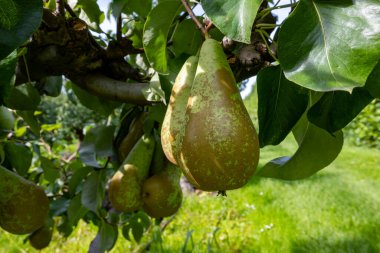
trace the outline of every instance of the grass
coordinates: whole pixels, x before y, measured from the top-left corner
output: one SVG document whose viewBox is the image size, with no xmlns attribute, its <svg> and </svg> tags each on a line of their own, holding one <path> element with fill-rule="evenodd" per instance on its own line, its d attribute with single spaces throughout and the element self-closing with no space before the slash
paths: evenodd
<svg viewBox="0 0 380 253">
<path fill-rule="evenodd" d="M 380 252 L 380 176 L 380 150 L 361 148 L 345 145 L 343 151 L 335 162 L 320 172 L 306 180 L 291 182 L 268 179 L 254 178 L 243 188 L 228 192 L 228 198 L 206 194 L 186 196 L 182 207 L 175 218 L 169 225 L 162 235 L 162 246 L 165 252 L 233 252 L 335 252 Z M 69 239 L 63 239 L 58 233 L 54 233 L 54 239 L 50 246 L 41 252 L 87 252 L 89 244 L 96 234 L 96 226 L 81 224 Z M 22 242 L 25 236 L 16 236 L 0 231 L 0 252 L 37 252 Z M 291 140 L 287 140 L 280 147 L 269 147 L 262 150 L 260 165 L 275 157 L 292 153 L 296 145 Z M 128 252 L 130 245 L 121 235 L 112 252 Z M 188 242 L 184 250 L 184 245 L 187 237 Z"/>
</svg>

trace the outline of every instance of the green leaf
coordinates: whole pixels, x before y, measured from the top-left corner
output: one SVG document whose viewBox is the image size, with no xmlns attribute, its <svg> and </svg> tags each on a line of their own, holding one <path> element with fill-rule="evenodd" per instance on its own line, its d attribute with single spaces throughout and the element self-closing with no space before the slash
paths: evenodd
<svg viewBox="0 0 380 253">
<path fill-rule="evenodd" d="M 182 11 L 183 7 L 180 1 L 166 1 L 161 3 L 160 3 L 152 9 L 147 18 L 146 22 L 144 26 L 143 39 L 143 44 L 146 56 L 152 67 L 158 72 L 162 74 L 167 74 L 167 42 L 169 31 L 174 20 L 177 15 Z"/>
<path fill-rule="evenodd" d="M 143 44 L 142 40 L 143 36 L 144 23 L 140 21 L 133 21 L 132 28 L 132 34 L 130 38 L 129 39 L 133 41 L 132 46 L 136 48 L 143 48 Z"/>
<path fill-rule="evenodd" d="M 334 91 L 325 93 L 319 101 L 310 108 L 307 115 L 310 122 L 311 122 L 317 126 L 326 130 L 331 133 L 333 133 L 343 128 L 355 118 L 373 99 L 367 89 L 360 87 L 353 89 L 352 93 L 344 91 Z"/>
<path fill-rule="evenodd" d="M 50 203 L 50 214 L 53 216 L 59 216 L 66 212 L 70 202 L 70 200 L 66 198 L 62 197 L 60 198 L 53 198 L 51 202 Z"/>
<path fill-rule="evenodd" d="M 1 75 L 0 82 L 0 107 L 3 103 L 4 105 L 4 100 L 9 94 L 11 90 L 12 85 L 12 81 L 15 75 L 17 60 L 17 53 L 18 52 L 14 51 L 5 58 L 1 60 L 0 61 L 0 77 Z"/>
<path fill-rule="evenodd" d="M 286 20 L 282 26 L 279 34 L 278 49 L 279 59 L 288 79 L 307 88 L 318 91 L 324 91 L 343 90 L 350 91 L 355 87 L 364 86 L 366 79 L 380 58 L 380 34 L 379 30 L 380 22 L 380 6 L 378 0 L 366 0 L 356 1 L 348 0 L 336 1 L 314 0 L 301 0 L 293 12 Z"/>
<path fill-rule="evenodd" d="M 41 166 L 43 170 L 44 174 L 44 178 L 51 183 L 54 183 L 60 176 L 60 172 L 59 168 L 55 165 L 54 161 L 51 160 L 45 157 L 41 156 L 40 158 Z"/>
<path fill-rule="evenodd" d="M 83 167 L 75 170 L 69 181 L 68 188 L 69 186 L 69 193 L 72 197 L 73 196 L 77 193 L 77 189 L 78 187 L 81 183 L 93 169 L 94 168 L 88 167 Z"/>
<path fill-rule="evenodd" d="M 257 176 L 274 178 L 286 180 L 296 180 L 305 178 L 310 176 L 322 169 L 328 166 L 331 162 L 335 160 L 342 148 L 343 144 L 343 134 L 341 130 L 332 135 L 326 131 L 310 123 L 307 119 L 306 112 L 298 122 L 293 130 L 293 134 L 298 143 L 299 147 L 293 156 L 289 157 L 287 156 L 274 159 L 269 162 L 260 170 L 256 174 Z"/>
<path fill-rule="evenodd" d="M 46 77 L 41 80 L 42 90 L 45 94 L 52 97 L 56 97 L 60 95 L 61 93 L 63 83 L 63 79 L 62 76 L 48 76 L 50 77 Z"/>
<path fill-rule="evenodd" d="M 98 5 L 96 0 L 78 0 L 76 8 L 77 7 L 78 7 L 82 9 L 85 13 L 91 23 L 95 23 L 98 25 L 103 22 L 104 18 L 105 18 L 104 14 L 100 9 Z"/>
<path fill-rule="evenodd" d="M 81 204 L 81 194 L 79 194 L 70 200 L 70 203 L 67 209 L 67 213 L 69 221 L 73 226 L 76 226 L 79 221 L 89 210 Z"/>
<path fill-rule="evenodd" d="M 81 199 L 82 205 L 97 214 L 100 212 L 98 212 L 101 207 L 105 194 L 106 178 L 104 170 L 100 170 L 102 171 L 93 171 L 84 182 L 82 192 Z"/>
<path fill-rule="evenodd" d="M 41 100 L 41 98 L 37 89 L 31 84 L 24 84 L 19 86 L 15 86 L 11 88 L 9 96 L 6 97 L 4 101 L 7 106 L 7 107 L 18 110 L 27 110 L 32 111 L 36 110 Z"/>
<path fill-rule="evenodd" d="M 128 0 L 128 2 L 127 4 L 123 10 L 124 13 L 129 14 L 135 13 L 141 17 L 141 18 L 145 18 L 149 13 L 152 7 L 152 1 L 150 0 Z"/>
<path fill-rule="evenodd" d="M 231 39 L 245 43 L 251 43 L 251 32 L 255 17 L 259 8 L 261 4 L 262 0 L 201 0 L 201 4 L 205 12 L 210 19 L 217 28 L 223 33 Z"/>
<path fill-rule="evenodd" d="M 108 251 L 112 249 L 116 242 L 118 235 L 118 231 L 117 226 L 108 224 L 103 220 L 102 220 L 99 226 L 99 230 L 95 238 L 91 243 L 90 245 L 89 252 L 95 252 L 100 253 Z"/>
<path fill-rule="evenodd" d="M 380 99 L 380 60 L 372 71 L 367 80 L 365 86 L 365 88 L 367 88 L 370 94 L 375 98 Z"/>
<path fill-rule="evenodd" d="M 113 126 L 101 126 L 90 129 L 85 136 L 83 141 L 80 146 L 79 153 L 80 159 L 87 165 L 95 167 L 102 167 L 98 163 L 96 159 L 98 157 L 108 157 L 114 155 L 113 146 L 113 142 L 115 127 Z"/>
<path fill-rule="evenodd" d="M 28 126 L 29 124 L 30 129 L 36 136 L 40 136 L 41 127 L 40 126 L 37 120 L 34 115 L 34 112 L 32 111 L 17 111 L 17 115 L 18 115 L 23 118 L 23 119 Z"/>
<path fill-rule="evenodd" d="M 195 25 L 192 19 L 186 19 L 180 23 L 177 27 L 172 40 L 173 44 L 172 45 L 173 52 L 178 56 L 181 54 L 196 55 L 202 43 L 202 35 L 199 29 Z"/>
<path fill-rule="evenodd" d="M 109 101 L 93 95 L 75 85 L 75 84 L 71 83 L 71 87 L 77 97 L 82 105 L 100 114 L 107 115 L 111 114 L 115 108 L 119 106 L 121 104 L 115 102 Z"/>
<path fill-rule="evenodd" d="M 286 79 L 280 66 L 276 66 L 263 69 L 259 72 L 257 79 L 258 103 L 259 133 L 260 147 L 263 147 L 267 145 L 276 145 L 283 141 L 306 110 L 308 103 L 308 91 L 301 87 Z"/>
<path fill-rule="evenodd" d="M 28 147 L 23 144 L 11 141 L 10 142 L 6 142 L 4 146 L 5 156 L 12 166 L 12 167 L 16 169 L 17 173 L 21 175 L 21 176 L 25 176 L 27 173 L 31 165 L 32 161 L 33 155 L 31 151 Z"/>
<path fill-rule="evenodd" d="M 0 0 L 0 59 L 2 59 L 11 53 L 15 49 L 24 43 L 32 34 L 38 27 L 42 20 L 42 16 L 43 2 L 40 0 Z"/>
<path fill-rule="evenodd" d="M 160 102 L 160 101 L 166 104 L 165 92 L 162 90 L 158 74 L 156 72 L 156 75 L 154 75 L 149 84 L 149 86 L 143 88 L 142 91 L 143 94 L 146 99 L 146 100 L 154 102 Z"/>
</svg>

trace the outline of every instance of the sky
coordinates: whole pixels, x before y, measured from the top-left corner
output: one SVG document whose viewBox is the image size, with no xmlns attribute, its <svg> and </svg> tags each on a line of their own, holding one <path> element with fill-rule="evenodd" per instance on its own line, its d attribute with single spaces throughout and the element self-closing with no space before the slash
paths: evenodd
<svg viewBox="0 0 380 253">
<path fill-rule="evenodd" d="M 115 20 L 111 14 L 110 19 L 106 18 L 102 24 L 100 26 L 102 30 L 106 31 L 111 30 L 115 30 L 116 26 L 116 24 Z M 285 8 L 283 9 L 279 9 L 272 12 L 276 15 L 278 20 L 277 23 L 281 23 L 288 15 L 289 11 L 290 13 L 290 8 Z M 242 97 L 244 98 L 249 94 L 250 94 L 254 85 L 256 81 L 256 77 L 254 77 L 249 79 L 248 83 L 246 85 L 246 89 L 241 92 Z M 97 0 L 97 4 L 98 3 L 101 10 L 105 13 L 107 13 L 108 6 L 111 1 L 112 0 Z M 196 15 L 202 15 L 204 12 L 200 5 L 198 5 L 195 9 L 194 11 Z M 289 4 L 291 0 L 281 0 L 280 5 L 282 5 Z"/>
</svg>

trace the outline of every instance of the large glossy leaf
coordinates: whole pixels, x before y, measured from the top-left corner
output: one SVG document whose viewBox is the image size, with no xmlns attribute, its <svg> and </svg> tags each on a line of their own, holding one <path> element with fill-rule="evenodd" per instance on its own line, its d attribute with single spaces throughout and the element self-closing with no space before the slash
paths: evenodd
<svg viewBox="0 0 380 253">
<path fill-rule="evenodd" d="M 94 171 L 88 176 L 83 185 L 81 200 L 83 206 L 96 213 L 98 213 L 105 195 L 105 191 L 106 179 L 104 170 L 100 170 L 102 171 Z"/>
<path fill-rule="evenodd" d="M 116 242 L 118 235 L 118 230 L 117 226 L 109 224 L 103 220 L 102 220 L 99 226 L 99 230 L 94 240 L 91 242 L 90 247 L 88 252 L 91 253 L 102 253 L 108 251 L 113 248 L 113 247 Z"/>
<path fill-rule="evenodd" d="M 331 1 L 321 0 L 301 0 L 295 10 L 283 24 L 279 34 L 278 51 L 281 64 L 288 79 L 305 87 L 318 91 L 346 90 L 350 91 L 355 87 L 364 86 L 368 76 L 378 61 L 380 56 L 380 5 L 378 0 L 362 0 L 358 1 L 348 0 Z"/>
<path fill-rule="evenodd" d="M 40 0 L 0 0 L 0 59 L 2 59 L 12 52 L 15 49 L 25 42 L 38 27 L 42 19 L 42 14 L 43 2 Z"/>
<path fill-rule="evenodd" d="M 262 177 L 268 177 L 286 180 L 296 180 L 305 178 L 310 176 L 329 165 L 333 161 L 334 161 L 340 152 L 343 144 L 343 135 L 342 131 L 338 131 L 333 135 L 309 122 L 305 113 L 292 131 L 299 146 L 296 152 L 291 157 L 287 156 L 274 159 L 267 163 L 256 175 Z"/>
<path fill-rule="evenodd" d="M 6 143 L 5 144 L 4 146 L 5 156 L 8 160 L 12 166 L 12 167 L 16 169 L 17 173 L 23 176 L 27 173 L 31 165 L 32 161 L 33 155 L 31 151 L 28 147 L 23 144 L 11 141 Z"/>
<path fill-rule="evenodd" d="M 173 22 L 175 18 L 180 12 L 183 8 L 180 1 L 165 1 L 160 3 L 152 9 L 147 18 L 146 22 L 144 26 L 143 39 L 143 44 L 146 56 L 152 67 L 158 72 L 162 74 L 167 74 L 167 39 L 169 31 Z"/>
<path fill-rule="evenodd" d="M 7 107 L 18 110 L 24 110 L 35 111 L 41 100 L 38 90 L 31 84 L 22 84 L 24 85 L 17 86 L 13 86 L 10 91 L 8 96 L 6 97 L 5 97 L 4 101 Z"/>
<path fill-rule="evenodd" d="M 334 91 L 325 93 L 322 97 L 308 112 L 308 118 L 311 122 L 319 127 L 324 129 L 331 133 L 333 133 L 343 128 L 355 118 L 360 112 L 366 106 L 374 99 L 370 94 L 367 89 L 360 87 L 357 88 L 354 88 L 352 93 L 344 91 Z"/>
<path fill-rule="evenodd" d="M 0 61 L 0 104 L 1 106 L 4 102 L 4 98 L 8 96 L 10 92 L 12 83 L 11 83 L 15 73 L 17 61 L 17 53 L 18 52 L 14 51 L 6 57 Z"/>
<path fill-rule="evenodd" d="M 100 9 L 98 5 L 96 0 L 78 0 L 76 8 L 77 7 L 78 7 L 82 9 L 84 11 L 85 15 L 86 18 L 84 19 L 88 19 L 91 23 L 96 23 L 94 24 L 98 25 L 103 22 L 104 18 L 105 18 L 104 14 Z M 82 13 L 81 13 L 82 17 L 84 14 Z"/>
<path fill-rule="evenodd" d="M 97 157 L 101 157 L 103 158 L 115 155 L 114 154 L 113 147 L 113 140 L 115 128 L 114 126 L 100 126 L 95 128 L 91 128 L 86 134 L 82 143 L 79 150 L 79 155 L 81 159 L 86 165 L 96 167 L 101 167 L 97 161 Z"/>
<path fill-rule="evenodd" d="M 192 19 L 186 19 L 179 24 L 173 36 L 172 43 L 173 41 L 172 48 L 174 53 L 178 56 L 181 54 L 194 55 L 198 52 L 199 48 L 202 43 L 202 36 L 199 29 L 195 25 Z"/>
<path fill-rule="evenodd" d="M 77 193 L 78 189 L 77 189 L 80 184 L 87 176 L 93 169 L 94 168 L 88 167 L 83 167 L 75 170 L 75 171 L 71 177 L 68 184 L 69 190 L 70 195 L 73 196 Z"/>
<path fill-rule="evenodd" d="M 258 103 L 259 133 L 260 147 L 263 147 L 267 145 L 278 145 L 289 133 L 305 111 L 308 104 L 308 91 L 301 87 L 286 79 L 280 66 L 274 66 L 263 69 L 259 73 L 257 79 Z"/>
<path fill-rule="evenodd" d="M 67 213 L 70 224 L 71 224 L 74 226 L 76 226 L 80 219 L 89 211 L 86 207 L 82 205 L 81 200 L 81 194 L 79 194 L 70 200 L 70 203 L 67 209 Z"/>
<path fill-rule="evenodd" d="M 366 83 L 365 87 L 374 98 L 380 99 L 380 60 L 373 70 L 367 80 Z"/>
<path fill-rule="evenodd" d="M 205 12 L 215 26 L 219 28 L 221 32 L 229 37 L 234 40 L 246 43 L 250 43 L 252 26 L 258 10 L 262 0 L 201 0 L 201 4 Z"/>
<path fill-rule="evenodd" d="M 44 174 L 44 178 L 48 181 L 52 183 L 54 183 L 60 176 L 60 172 L 59 168 L 55 165 L 54 161 L 42 156 L 40 158 L 41 166 L 43 170 Z"/>
</svg>

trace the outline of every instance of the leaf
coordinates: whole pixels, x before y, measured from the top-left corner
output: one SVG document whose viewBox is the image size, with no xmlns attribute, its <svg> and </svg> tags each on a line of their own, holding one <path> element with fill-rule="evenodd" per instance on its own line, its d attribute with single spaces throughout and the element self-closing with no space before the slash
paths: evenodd
<svg viewBox="0 0 380 253">
<path fill-rule="evenodd" d="M 95 213 L 99 213 L 98 211 L 100 208 L 105 195 L 106 176 L 103 170 L 101 171 L 93 171 L 84 182 L 82 192 L 81 199 L 82 205 Z"/>
<path fill-rule="evenodd" d="M 299 147 L 293 156 L 289 157 L 288 156 L 276 158 L 265 164 L 263 168 L 256 173 L 257 176 L 274 178 L 286 180 L 296 180 L 308 177 L 327 166 L 336 159 L 342 148 L 343 144 L 343 134 L 341 130 L 332 135 L 326 131 L 308 122 L 307 117 L 305 113 L 292 131 L 298 143 Z"/>
<path fill-rule="evenodd" d="M 172 45 L 173 52 L 178 56 L 181 54 L 196 55 L 202 43 L 202 35 L 199 29 L 194 24 L 193 20 L 189 19 L 185 19 L 178 25 L 172 39 L 173 44 Z"/>
<path fill-rule="evenodd" d="M 267 145 L 276 145 L 283 141 L 306 110 L 308 103 L 308 91 L 301 87 L 286 79 L 282 71 L 281 66 L 275 66 L 262 69 L 259 73 L 257 79 L 258 103 L 259 133 L 260 147 L 263 147 Z"/>
<path fill-rule="evenodd" d="M 302 0 L 297 6 L 293 12 L 286 20 L 282 26 L 279 34 L 278 49 L 279 59 L 287 78 L 292 81 L 307 88 L 318 91 L 324 91 L 343 90 L 350 91 L 355 87 L 364 86 L 366 79 L 380 58 L 380 6 L 378 0 L 364 0 L 358 1 L 346 0 L 336 1 L 314 0 Z"/>
<path fill-rule="evenodd" d="M 4 101 L 7 106 L 8 107 L 17 110 L 27 110 L 32 111 L 36 110 L 41 100 L 41 98 L 37 89 L 31 84 L 24 84 L 19 86 L 15 86 L 11 88 L 9 96 L 6 97 Z"/>
<path fill-rule="evenodd" d="M 28 147 L 23 144 L 11 141 L 7 142 L 6 142 L 4 146 L 5 156 L 11 164 L 13 168 L 15 168 L 18 174 L 22 176 L 26 175 L 31 165 L 32 161 L 33 155 L 31 151 Z"/>
<path fill-rule="evenodd" d="M 98 157 L 108 157 L 114 155 L 113 146 L 113 140 L 114 136 L 115 126 L 100 126 L 98 127 L 92 128 L 87 132 L 81 145 L 79 151 L 79 155 L 81 160 L 87 165 L 95 167 L 102 167 L 98 163 L 96 159 Z"/>
<path fill-rule="evenodd" d="M 36 118 L 35 119 L 34 112 L 32 111 L 19 111 L 21 110 L 17 111 L 17 115 L 18 115 L 23 118 L 23 119 L 28 126 L 29 124 L 30 129 L 36 136 L 40 136 L 41 127 L 40 126 Z"/>
<path fill-rule="evenodd" d="M 25 42 L 32 34 L 38 27 L 41 22 L 42 18 L 42 14 L 43 2 L 40 0 L 0 0 L 0 7 L 0 60 L 7 56 L 15 49 Z"/>
<path fill-rule="evenodd" d="M 50 203 L 50 214 L 53 216 L 59 216 L 66 212 L 70 202 L 70 199 L 69 199 L 62 197 L 60 198 L 53 198 Z"/>
<path fill-rule="evenodd" d="M 125 7 L 123 11 L 124 13 L 129 14 L 135 13 L 139 15 L 141 18 L 145 18 L 149 13 L 152 7 L 152 1 L 150 0 L 128 0 L 128 4 Z"/>
<path fill-rule="evenodd" d="M 153 76 L 149 84 L 149 86 L 143 88 L 142 91 L 143 94 L 146 99 L 146 100 L 154 102 L 160 102 L 160 101 L 166 104 L 165 92 L 162 90 L 158 74 L 157 74 Z"/>
<path fill-rule="evenodd" d="M 251 32 L 254 21 L 258 10 L 261 4 L 262 0 L 201 0 L 201 4 L 205 12 L 210 19 L 217 28 L 223 33 L 231 39 L 245 43 L 251 43 Z"/>
<path fill-rule="evenodd" d="M 112 249 L 116 242 L 118 235 L 118 231 L 117 226 L 111 225 L 102 220 L 101 224 L 100 222 L 99 230 L 94 240 L 91 242 L 90 247 L 88 252 L 91 253 L 100 253 L 108 251 Z"/>
<path fill-rule="evenodd" d="M 67 213 L 69 221 L 72 225 L 72 226 L 76 226 L 80 219 L 89 211 L 87 208 L 82 205 L 81 200 L 81 194 L 79 194 L 70 200 L 70 203 L 67 209 Z"/>
<path fill-rule="evenodd" d="M 355 118 L 373 99 L 367 89 L 360 87 L 354 88 L 352 93 L 344 91 L 334 91 L 325 93 L 319 101 L 314 105 L 310 109 L 307 114 L 309 121 L 317 126 L 326 130 L 331 134 L 343 128 Z"/>
<path fill-rule="evenodd" d="M 4 100 L 9 94 L 12 86 L 12 79 L 14 78 L 15 74 L 16 67 L 17 61 L 17 53 L 18 52 L 14 51 L 5 58 L 1 60 L 0 61 L 0 77 L 1 75 L 0 82 L 0 106 L 4 104 Z"/>
<path fill-rule="evenodd" d="M 120 105 L 120 103 L 118 103 L 106 100 L 94 95 L 90 94 L 84 90 L 75 85 L 75 84 L 71 83 L 71 87 L 77 97 L 82 105 L 100 114 L 104 115 L 108 115 L 112 113 L 114 109 Z"/>
<path fill-rule="evenodd" d="M 55 163 L 51 160 L 45 157 L 41 156 L 40 158 L 41 166 L 43 170 L 44 174 L 44 178 L 51 183 L 54 183 L 60 176 L 60 172 L 59 168 L 56 167 Z"/>
<path fill-rule="evenodd" d="M 98 5 L 96 0 L 78 0 L 76 8 L 77 7 L 78 7 L 82 9 L 85 13 L 91 23 L 96 23 L 96 25 L 98 25 L 103 22 L 104 18 L 105 18 L 104 14 L 100 9 Z"/>
<path fill-rule="evenodd" d="M 43 88 L 42 89 L 43 92 L 47 95 L 52 97 L 56 97 L 60 95 L 61 93 L 63 83 L 63 79 L 62 76 L 50 76 L 44 78 L 40 81 Z"/>
<path fill-rule="evenodd" d="M 167 74 L 167 38 L 172 24 L 176 16 L 182 11 L 183 7 L 180 1 L 165 1 L 159 3 L 152 9 L 148 16 L 144 26 L 143 39 L 143 44 L 146 56 L 152 67 L 158 72 L 162 74 Z"/>
<path fill-rule="evenodd" d="M 372 71 L 368 78 L 366 82 L 365 87 L 374 98 L 380 99 L 380 60 Z"/>
<path fill-rule="evenodd" d="M 77 189 L 80 184 L 87 176 L 93 169 L 94 168 L 88 167 L 77 168 L 76 170 L 71 177 L 68 184 L 69 189 L 69 193 L 72 197 L 73 196 L 77 193 Z"/>
</svg>

